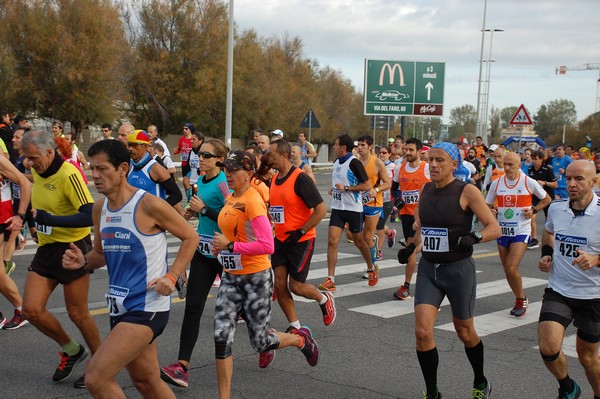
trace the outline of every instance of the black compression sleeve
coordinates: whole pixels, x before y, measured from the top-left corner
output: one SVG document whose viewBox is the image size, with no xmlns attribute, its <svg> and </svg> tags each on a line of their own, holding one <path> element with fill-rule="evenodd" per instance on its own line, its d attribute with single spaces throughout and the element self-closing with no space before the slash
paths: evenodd
<svg viewBox="0 0 600 399">
<path fill-rule="evenodd" d="M 57 227 L 69 227 L 73 228 L 84 227 L 88 227 L 93 225 L 92 214 L 93 204 L 85 204 L 80 207 L 77 214 L 64 216 L 53 215 L 39 209 L 35 220 L 40 224 Z"/>
<path fill-rule="evenodd" d="M 174 180 L 170 178 L 160 183 L 160 185 L 164 187 L 167 196 L 166 201 L 172 206 L 174 206 L 180 202 L 183 198 L 181 191 Z"/>
</svg>

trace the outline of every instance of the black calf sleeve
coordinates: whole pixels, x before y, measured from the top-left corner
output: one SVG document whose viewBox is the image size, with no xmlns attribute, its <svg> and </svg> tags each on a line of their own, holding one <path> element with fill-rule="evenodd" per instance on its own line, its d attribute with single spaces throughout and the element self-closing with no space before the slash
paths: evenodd
<svg viewBox="0 0 600 399">
<path fill-rule="evenodd" d="M 222 360 L 226 359 L 232 355 L 231 349 L 231 345 L 226 342 L 222 341 L 215 341 L 215 358 L 221 360 Z"/>
</svg>

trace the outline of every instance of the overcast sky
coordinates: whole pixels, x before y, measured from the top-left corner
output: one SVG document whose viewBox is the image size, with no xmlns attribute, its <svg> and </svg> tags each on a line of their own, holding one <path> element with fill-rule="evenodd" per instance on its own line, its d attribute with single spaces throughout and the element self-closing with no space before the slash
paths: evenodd
<svg viewBox="0 0 600 399">
<path fill-rule="evenodd" d="M 318 60 L 321 66 L 327 65 L 339 71 L 362 92 L 364 84 L 364 59 L 423 61 L 446 62 L 445 79 L 444 114 L 446 122 L 452 108 L 466 104 L 476 105 L 484 0 L 260 0 L 234 0 L 234 18 L 239 29 L 254 29 L 261 37 L 298 37 L 303 41 L 305 57 Z M 600 63 L 600 0 L 487 0 L 486 28 L 504 29 L 494 34 L 493 41 L 491 71 L 490 105 L 499 108 L 524 104 L 531 113 L 536 113 L 540 106 L 554 100 L 564 98 L 574 102 L 579 121 L 595 111 L 596 86 L 600 70 L 569 71 L 564 75 L 555 75 L 555 68 L 561 65 L 573 67 L 588 63 Z M 489 35 L 484 50 L 484 59 L 489 59 Z"/>
</svg>

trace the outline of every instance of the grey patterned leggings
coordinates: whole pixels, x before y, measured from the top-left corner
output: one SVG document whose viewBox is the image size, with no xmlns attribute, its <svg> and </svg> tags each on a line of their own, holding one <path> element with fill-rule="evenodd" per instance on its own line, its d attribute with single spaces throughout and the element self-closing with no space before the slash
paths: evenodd
<svg viewBox="0 0 600 399">
<path fill-rule="evenodd" d="M 217 359 L 225 359 L 231 356 L 231 349 L 234 339 L 235 331 L 239 316 L 243 316 L 246 321 L 247 328 L 251 346 L 257 353 L 277 348 L 280 343 L 277 335 L 268 331 L 270 320 L 273 286 L 272 269 L 246 275 L 237 275 L 225 272 L 223 274 L 215 305 L 214 328 L 215 354 Z"/>
</svg>

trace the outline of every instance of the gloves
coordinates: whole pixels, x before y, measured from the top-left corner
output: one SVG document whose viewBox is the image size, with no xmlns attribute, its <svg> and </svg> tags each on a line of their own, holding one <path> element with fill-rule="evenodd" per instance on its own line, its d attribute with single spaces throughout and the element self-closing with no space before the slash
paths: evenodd
<svg viewBox="0 0 600 399">
<path fill-rule="evenodd" d="M 395 206 L 398 210 L 402 209 L 402 208 L 404 205 L 405 204 L 401 197 L 399 197 L 394 200 L 394 208 Z"/>
<path fill-rule="evenodd" d="M 284 242 L 288 244 L 295 243 L 297 243 L 301 238 L 304 234 L 301 230 L 302 229 L 296 229 L 298 230 L 288 231 L 284 234 L 288 234 L 288 237 Z"/>
<path fill-rule="evenodd" d="M 407 264 L 408 260 L 410 257 L 415 251 L 416 247 L 414 243 L 410 243 L 406 248 L 399 249 L 397 256 L 399 263 L 403 264 Z"/>
<path fill-rule="evenodd" d="M 467 253 L 472 251 L 473 247 L 476 242 L 476 240 L 473 236 L 469 234 L 469 235 L 459 237 L 459 238 L 455 247 L 455 250 L 458 252 Z"/>
</svg>

